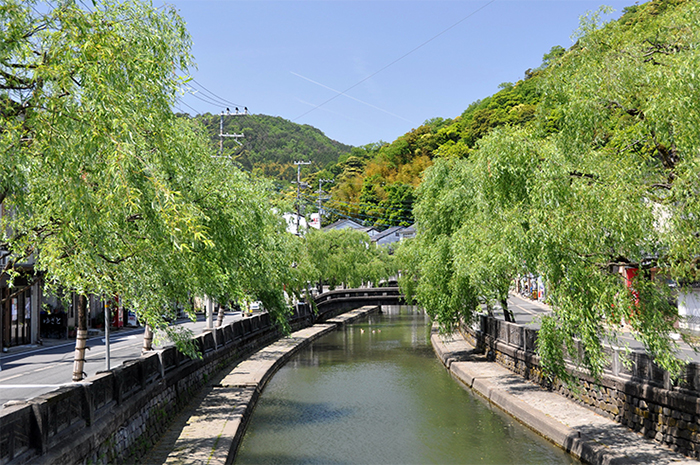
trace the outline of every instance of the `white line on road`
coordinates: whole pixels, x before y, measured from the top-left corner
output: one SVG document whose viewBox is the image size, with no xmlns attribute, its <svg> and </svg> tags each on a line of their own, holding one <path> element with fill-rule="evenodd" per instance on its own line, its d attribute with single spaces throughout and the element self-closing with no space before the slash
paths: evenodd
<svg viewBox="0 0 700 465">
<path fill-rule="evenodd" d="M 127 340 L 133 340 L 137 339 L 137 336 L 133 335 L 130 336 L 115 338 L 114 339 L 110 338 L 110 342 L 113 343 L 119 342 Z M 106 342 L 106 338 L 102 338 L 102 343 Z"/>
<path fill-rule="evenodd" d="M 50 365 L 45 367 L 36 369 L 31 372 L 33 373 L 40 372 L 48 369 L 55 368 L 55 365 Z"/>
<path fill-rule="evenodd" d="M 537 315 L 541 313 L 542 312 L 538 312 L 528 309 L 527 309 L 517 304 L 514 304 L 515 306 L 523 310 L 524 311 L 533 315 Z"/>
<path fill-rule="evenodd" d="M 63 383 L 65 384 L 48 385 L 50 384 L 44 385 L 18 385 L 20 384 L 12 385 L 8 385 L 0 384 L 0 389 L 20 389 L 43 388 L 57 388 L 74 384 L 75 383 Z"/>
</svg>

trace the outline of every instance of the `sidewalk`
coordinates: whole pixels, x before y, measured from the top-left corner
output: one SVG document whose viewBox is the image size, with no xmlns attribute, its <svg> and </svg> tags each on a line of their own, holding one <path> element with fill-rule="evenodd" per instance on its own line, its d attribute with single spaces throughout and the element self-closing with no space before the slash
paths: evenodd
<svg viewBox="0 0 700 465">
<path fill-rule="evenodd" d="M 596 413 L 558 394 L 544 389 L 526 380 L 494 362 L 487 361 L 484 355 L 475 352 L 474 348 L 460 335 L 440 336 L 434 326 L 430 339 L 437 355 L 452 375 L 465 386 L 473 390 L 510 415 L 581 460 L 593 464 L 697 464 L 698 462 L 647 439 L 623 426 Z"/>
<path fill-rule="evenodd" d="M 533 300 L 516 293 L 509 292 L 509 309 L 514 312 L 516 323 L 522 326 L 535 329 L 540 329 L 539 317 L 552 313 L 552 308 L 547 304 L 537 300 Z M 643 344 L 638 341 L 634 333 L 629 326 L 624 326 L 619 328 L 618 338 L 620 342 L 628 344 L 630 348 L 636 351 L 646 352 Z M 682 360 L 689 362 L 700 363 L 700 352 L 696 352 L 693 348 L 676 337 L 679 349 L 678 356 Z M 685 329 L 680 331 L 691 336 L 700 343 L 700 333 Z M 504 319 L 501 309 L 497 308 L 496 317 L 500 319 Z M 619 346 L 619 342 L 613 344 Z"/>
<path fill-rule="evenodd" d="M 0 357 L 5 356 L 9 357 L 21 354 L 39 351 L 44 349 L 66 345 L 75 345 L 75 338 L 66 337 L 68 338 L 51 338 L 41 339 L 37 344 L 26 344 L 3 348 L 3 352 Z M 121 335 L 128 334 L 135 332 L 143 331 L 143 327 L 124 327 L 120 328 L 112 328 L 110 331 L 110 336 L 116 337 Z M 103 330 L 90 329 L 88 335 L 88 340 L 105 337 Z"/>
<path fill-rule="evenodd" d="M 64 338 L 50 338 L 40 339 L 40 342 L 33 344 L 26 344 L 3 348 L 2 354 L 0 354 L 0 358 L 3 356 L 11 356 L 31 352 L 40 351 L 43 349 L 66 345 L 75 345 L 75 337 L 68 337 Z M 144 326 L 124 326 L 119 328 L 110 328 L 110 337 L 118 337 L 126 334 L 130 334 L 144 331 Z M 96 329 L 90 328 L 88 331 L 88 340 L 102 338 L 106 337 L 103 329 Z M 186 317 L 178 319 L 174 324 L 184 324 L 193 321 Z M 227 312 L 225 316 L 232 316 L 238 312 Z M 204 321 L 203 316 L 198 314 L 197 321 Z"/>
</svg>

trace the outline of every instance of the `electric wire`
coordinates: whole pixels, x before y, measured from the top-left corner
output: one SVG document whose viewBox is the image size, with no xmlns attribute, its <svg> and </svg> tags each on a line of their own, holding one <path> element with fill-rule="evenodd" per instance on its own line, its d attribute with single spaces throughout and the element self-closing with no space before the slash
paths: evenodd
<svg viewBox="0 0 700 465">
<path fill-rule="evenodd" d="M 338 200 L 332 199 L 331 198 L 330 202 L 353 208 L 369 208 L 385 210 L 400 211 L 404 211 L 408 208 L 402 208 L 395 205 L 385 206 L 370 203 L 360 202 L 346 202 Z M 402 202 L 401 205 L 406 206 L 412 206 L 415 202 Z"/>
<path fill-rule="evenodd" d="M 411 210 L 414 202 L 402 202 L 401 206 L 394 204 L 395 205 L 384 206 L 379 204 L 367 203 L 350 203 L 337 200 L 330 198 L 327 201 L 335 205 L 339 208 L 364 209 L 381 210 L 389 212 L 393 211 L 396 212 L 403 212 Z M 318 197 L 311 197 L 303 195 L 302 199 L 310 203 L 314 203 L 318 201 Z"/>
<path fill-rule="evenodd" d="M 182 100 L 181 99 L 179 103 L 180 103 L 191 109 L 196 114 L 202 114 L 199 112 L 195 109 Z"/>
<path fill-rule="evenodd" d="M 343 91 L 338 93 L 307 111 L 293 120 L 295 122 L 310 113 L 332 101 L 341 95 L 343 95 L 354 88 L 385 70 L 415 52 L 429 43 L 446 33 L 485 8 L 497 0 L 490 0 L 489 2 L 477 9 L 442 31 L 411 50 L 383 67 L 354 84 Z"/>
<path fill-rule="evenodd" d="M 360 202 L 345 202 L 331 198 L 327 201 L 331 204 L 335 205 L 339 208 L 365 209 L 382 210 L 386 211 L 403 212 L 412 211 L 412 207 L 415 202 L 410 202 L 402 203 L 403 206 L 394 205 L 384 206 L 376 204 Z M 316 202 L 318 198 L 308 197 L 302 197 L 308 202 Z"/>
<path fill-rule="evenodd" d="M 326 210 L 334 213 L 338 213 L 342 212 L 347 215 L 351 215 L 357 218 L 364 218 L 376 220 L 387 221 L 397 220 L 399 221 L 414 222 L 413 217 L 405 216 L 396 216 L 392 218 L 384 216 L 380 216 L 370 215 L 362 213 L 358 213 L 350 212 L 334 209 L 331 207 L 327 207 Z"/>
<path fill-rule="evenodd" d="M 189 94 L 193 97 L 198 99 L 208 104 L 220 107 L 225 107 L 228 105 L 227 104 L 217 101 L 205 95 L 198 95 L 197 92 L 189 92 Z M 197 91 L 197 89 L 191 88 L 192 89 L 196 91 Z"/>
<path fill-rule="evenodd" d="M 388 223 L 404 222 L 413 223 L 414 219 L 410 217 L 389 218 L 372 216 L 373 215 L 355 214 L 348 212 L 344 212 L 330 208 L 325 208 L 337 216 L 339 216 L 351 219 L 358 219 L 363 218 L 384 221 Z"/>
<path fill-rule="evenodd" d="M 212 95 L 215 99 L 226 103 L 235 107 L 240 107 L 245 105 L 238 104 L 227 100 L 219 96 L 211 91 L 203 85 L 196 80 L 197 79 L 192 78 L 193 83 L 194 82 L 205 91 Z"/>
</svg>

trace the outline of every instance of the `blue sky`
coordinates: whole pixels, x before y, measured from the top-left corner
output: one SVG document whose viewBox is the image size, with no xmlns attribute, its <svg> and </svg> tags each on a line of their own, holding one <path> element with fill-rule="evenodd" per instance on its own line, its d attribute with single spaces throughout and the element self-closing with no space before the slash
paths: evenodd
<svg viewBox="0 0 700 465">
<path fill-rule="evenodd" d="M 183 96 L 178 108 L 189 113 L 218 113 L 227 107 L 246 106 L 250 112 L 276 116 L 318 128 L 331 138 L 347 144 L 359 146 L 381 140 L 390 142 L 433 117 L 453 118 L 461 114 L 471 102 L 495 94 L 501 82 L 514 82 L 522 78 L 525 70 L 539 66 L 543 55 L 554 45 L 570 47 L 580 16 L 605 4 L 615 8 L 614 18 L 633 1 L 550 0 L 546 1 L 504 0 L 400 1 L 396 0 L 310 1 L 169 0 L 188 24 L 197 68 L 192 70 L 191 92 Z"/>
</svg>

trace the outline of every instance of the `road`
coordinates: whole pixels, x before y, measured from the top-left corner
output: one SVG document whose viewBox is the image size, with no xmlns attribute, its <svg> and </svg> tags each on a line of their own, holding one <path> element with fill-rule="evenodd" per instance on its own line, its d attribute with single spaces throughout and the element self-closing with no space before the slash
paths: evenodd
<svg viewBox="0 0 700 465">
<path fill-rule="evenodd" d="M 527 299 L 511 293 L 508 300 L 509 309 L 513 311 L 516 323 L 531 328 L 540 329 L 538 318 L 546 314 L 551 311 L 550 307 L 545 304 Z M 621 347 L 627 346 L 636 351 L 644 351 L 643 345 L 635 339 L 628 329 L 622 328 L 618 335 L 618 344 L 612 344 Z M 690 346 L 679 342 L 680 350 L 680 358 L 687 361 L 700 362 L 700 354 L 696 353 Z M 498 319 L 503 319 L 502 311 L 498 308 L 494 313 Z"/>
<path fill-rule="evenodd" d="M 0 406 L 10 401 L 26 400 L 71 383 L 74 352 L 74 341 L 57 342 L 51 341 L 51 346 L 39 347 L 26 350 L 22 348 L 12 348 L 10 353 L 0 355 Z M 127 360 L 138 358 L 141 352 L 143 328 L 125 329 L 112 333 L 110 340 L 110 366 L 115 367 Z M 530 328 L 539 328 L 538 317 L 546 314 L 551 311 L 547 305 L 512 294 L 509 297 L 509 307 L 513 312 L 517 323 Z M 105 369 L 105 346 L 104 335 L 87 340 L 90 350 L 86 351 L 86 362 L 84 370 L 89 377 Z M 619 345 L 627 345 L 634 350 L 643 350 L 642 345 L 632 337 L 629 331 L 620 331 Z M 197 322 L 189 321 L 178 323 L 198 334 L 202 332 L 206 324 L 201 315 Z M 700 354 L 695 353 L 688 345 L 681 344 L 681 358 L 690 361 L 700 362 Z M 225 324 L 242 317 L 239 312 L 227 313 Z M 495 309 L 495 317 L 503 319 L 502 311 Z"/>
<path fill-rule="evenodd" d="M 32 398 L 71 383 L 75 343 L 72 339 L 63 342 L 48 341 L 44 347 L 38 347 L 27 350 L 23 348 L 12 348 L 19 351 L 0 354 L 0 405 L 13 401 L 20 401 Z M 110 337 L 110 366 L 115 367 L 127 360 L 131 360 L 140 357 L 143 340 L 143 328 L 115 330 Z M 88 339 L 87 345 L 91 348 L 86 351 L 86 361 L 84 370 L 89 377 L 106 368 L 105 345 L 104 335 Z M 197 322 L 186 320 L 177 324 L 189 329 L 196 335 L 201 333 L 207 324 L 201 315 Z M 226 324 L 241 318 L 240 312 L 227 313 L 224 322 Z M 164 341 L 154 347 L 159 347 L 169 342 Z"/>
</svg>

